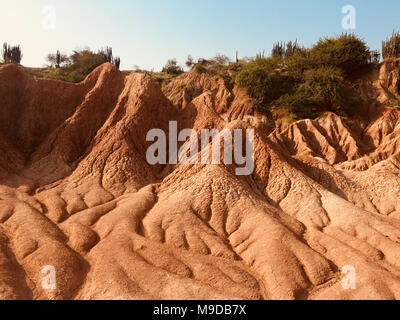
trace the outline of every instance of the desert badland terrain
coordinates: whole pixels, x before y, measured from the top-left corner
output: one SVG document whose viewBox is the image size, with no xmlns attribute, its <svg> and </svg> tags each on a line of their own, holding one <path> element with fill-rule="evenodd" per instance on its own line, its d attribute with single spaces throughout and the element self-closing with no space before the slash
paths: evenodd
<svg viewBox="0 0 400 320">
<path fill-rule="evenodd" d="M 352 84 L 366 102 L 361 120 L 342 118 L 332 113 L 325 113 L 315 120 L 303 120 L 292 123 L 278 123 L 255 108 L 244 90 L 227 86 L 222 79 L 214 81 L 205 73 L 188 72 L 162 87 L 145 73 L 125 75 L 110 64 L 104 64 L 93 71 L 83 82 L 76 84 L 32 77 L 17 65 L 9 64 L 0 69 L 0 299 L 400 299 L 400 112 L 388 104 L 399 97 L 399 68 L 396 63 L 386 62 Z M 145 152 L 151 144 L 145 140 L 149 129 L 158 128 L 168 131 L 169 121 L 177 121 L 180 129 L 255 129 L 255 170 L 251 176 L 236 176 L 234 165 L 148 165 Z M 54 266 L 56 273 L 56 290 L 45 290 L 42 285 L 44 266 Z M 356 271 L 356 289 L 345 290 L 342 285 L 344 266 L 353 266 Z M 177 89 L 182 83 L 194 89 L 190 93 Z"/>
</svg>

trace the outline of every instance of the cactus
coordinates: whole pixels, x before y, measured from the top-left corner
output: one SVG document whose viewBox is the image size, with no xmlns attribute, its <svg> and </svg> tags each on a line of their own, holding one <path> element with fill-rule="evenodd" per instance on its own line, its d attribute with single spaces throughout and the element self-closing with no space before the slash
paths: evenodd
<svg viewBox="0 0 400 320">
<path fill-rule="evenodd" d="M 120 68 L 120 64 L 121 60 L 120 57 L 115 57 L 112 62 L 119 70 Z"/>
<path fill-rule="evenodd" d="M 272 56 L 280 57 L 283 58 L 285 53 L 285 43 L 283 42 L 278 42 L 273 45 L 272 54 Z"/>
<path fill-rule="evenodd" d="M 2 55 L 4 64 L 5 63 L 20 63 L 23 57 L 21 48 L 19 45 L 15 46 L 10 46 L 9 44 L 5 43 L 3 45 Z"/>
<path fill-rule="evenodd" d="M 68 56 L 64 54 L 63 54 L 59 52 L 61 51 L 57 50 L 56 54 L 49 54 L 46 59 L 50 64 L 53 68 L 54 65 L 56 68 L 60 68 L 62 65 L 66 64 L 70 61 Z"/>
<path fill-rule="evenodd" d="M 297 39 L 296 41 L 290 41 L 286 43 L 284 42 L 279 42 L 274 44 L 272 51 L 272 56 L 275 56 L 283 58 L 287 58 L 291 56 L 299 50 L 302 48 L 298 45 Z"/>
<path fill-rule="evenodd" d="M 102 58 L 105 61 L 103 62 L 108 62 L 114 64 L 119 70 L 121 61 L 120 57 L 113 57 L 113 50 L 112 48 L 107 46 L 108 47 L 102 48 L 102 49 L 98 51 L 98 53 Z"/>
<path fill-rule="evenodd" d="M 265 49 L 262 53 L 261 51 L 260 53 L 256 55 L 256 59 L 264 59 L 265 57 Z"/>
<path fill-rule="evenodd" d="M 99 51 L 98 53 L 102 56 L 105 62 L 113 63 L 113 52 L 112 48 L 107 46 L 107 47 L 104 48 L 100 50 Z"/>
<path fill-rule="evenodd" d="M 382 43 L 382 55 L 384 59 L 391 58 L 400 58 L 400 33 L 393 30 L 392 36 L 384 41 Z"/>
<path fill-rule="evenodd" d="M 285 47 L 284 57 L 286 58 L 291 56 L 296 53 L 299 49 L 300 48 L 298 44 L 297 39 L 294 42 L 290 41 L 288 42 Z"/>
</svg>

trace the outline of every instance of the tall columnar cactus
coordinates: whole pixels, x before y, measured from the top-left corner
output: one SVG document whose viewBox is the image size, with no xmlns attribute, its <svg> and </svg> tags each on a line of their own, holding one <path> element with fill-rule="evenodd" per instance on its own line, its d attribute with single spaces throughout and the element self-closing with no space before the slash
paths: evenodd
<svg viewBox="0 0 400 320">
<path fill-rule="evenodd" d="M 275 43 L 272 50 L 272 56 L 277 56 L 283 58 L 285 53 L 285 43 L 283 42 L 277 42 L 279 43 Z"/>
<path fill-rule="evenodd" d="M 296 39 L 296 41 L 282 42 L 275 43 L 272 50 L 272 56 L 277 56 L 283 58 L 287 58 L 291 56 L 301 49 Z"/>
<path fill-rule="evenodd" d="M 382 42 L 382 54 L 384 59 L 391 58 L 400 58 L 400 33 L 398 32 L 393 31 L 392 36 L 389 38 Z"/>
<path fill-rule="evenodd" d="M 120 68 L 120 64 L 121 60 L 120 57 L 115 57 L 112 62 L 119 70 Z"/>
<path fill-rule="evenodd" d="M 285 58 L 289 57 L 295 54 L 299 49 L 300 48 L 298 44 L 297 40 L 293 42 L 291 41 L 290 41 L 286 44 L 284 54 Z"/>
<path fill-rule="evenodd" d="M 3 62 L 6 63 L 20 63 L 23 57 L 21 48 L 19 45 L 15 46 L 10 46 L 9 44 L 5 43 L 4 42 L 2 52 Z"/>
<path fill-rule="evenodd" d="M 103 58 L 105 62 L 113 63 L 113 51 L 111 47 L 105 47 L 99 51 L 99 53 Z"/>
</svg>

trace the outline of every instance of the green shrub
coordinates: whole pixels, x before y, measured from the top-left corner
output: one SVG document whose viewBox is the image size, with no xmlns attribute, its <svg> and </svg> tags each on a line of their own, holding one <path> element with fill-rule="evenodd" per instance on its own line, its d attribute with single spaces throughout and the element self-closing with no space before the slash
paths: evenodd
<svg viewBox="0 0 400 320">
<path fill-rule="evenodd" d="M 357 106 L 361 105 L 361 99 L 353 95 L 351 91 L 346 88 L 343 72 L 339 68 L 328 66 L 315 69 L 311 69 L 305 72 L 304 77 L 304 81 L 297 86 L 295 90 L 283 96 L 274 102 L 277 106 L 285 108 L 300 118 L 315 118 L 320 112 L 328 110 L 345 115 L 354 114 L 357 110 Z"/>
<path fill-rule="evenodd" d="M 64 81 L 76 83 L 83 81 L 85 78 L 85 76 L 81 73 L 77 71 L 73 71 L 65 75 L 64 80 Z"/>
<path fill-rule="evenodd" d="M 317 105 L 329 107 L 332 106 L 339 105 L 343 102 L 345 85 L 342 71 L 340 69 L 333 67 L 319 67 L 321 68 L 309 70 L 305 72 L 305 82 L 299 86 L 298 90 L 303 92 L 311 98 Z"/>
<path fill-rule="evenodd" d="M 81 51 L 74 51 L 70 57 L 71 65 L 67 67 L 70 72 L 75 71 L 85 76 L 92 72 L 95 68 L 106 62 L 101 54 L 92 52 L 92 51 L 86 49 Z"/>
<path fill-rule="evenodd" d="M 298 119 L 310 118 L 312 119 L 318 116 L 319 110 L 315 103 L 312 99 L 305 91 L 301 90 L 295 90 L 294 92 L 283 95 L 277 100 L 273 103 L 277 106 L 282 107 L 287 110 L 288 110 L 289 114 L 292 114 L 292 118 L 297 120 Z"/>
<path fill-rule="evenodd" d="M 185 63 L 186 67 L 191 68 L 195 65 L 195 63 L 193 57 L 189 54 Z"/>
<path fill-rule="evenodd" d="M 237 74 L 235 80 L 236 85 L 240 87 L 246 88 L 248 93 L 256 105 L 264 109 L 268 109 L 270 106 L 270 102 L 279 98 L 283 94 L 291 90 L 294 84 L 293 78 L 287 75 L 281 73 L 279 69 L 281 65 L 282 60 L 276 56 L 269 58 L 258 58 L 244 66 Z"/>
<path fill-rule="evenodd" d="M 197 73 L 201 73 L 206 72 L 206 68 L 203 63 L 200 62 L 195 65 L 195 70 Z"/>
<path fill-rule="evenodd" d="M 395 109 L 400 111 L 400 101 L 398 100 L 392 100 L 390 104 L 391 104 L 391 107 Z"/>
<path fill-rule="evenodd" d="M 43 69 L 40 71 L 35 71 L 33 75 L 75 83 L 80 82 L 96 68 L 106 62 L 111 62 L 119 69 L 121 61 L 119 57 L 113 57 L 112 52 L 112 48 L 107 47 L 102 49 L 96 53 L 88 49 L 86 49 L 75 51 L 69 57 L 57 51 L 57 54 L 48 54 L 47 59 L 51 66 L 55 66 L 57 69 Z"/>
<path fill-rule="evenodd" d="M 365 42 L 353 34 L 342 34 L 341 36 L 333 38 L 325 38 L 320 40 L 310 51 L 310 62 L 314 68 L 322 66 L 332 66 L 340 69 L 348 76 L 353 75 L 353 73 L 357 73 L 369 65 L 370 58 L 371 56 L 369 48 L 366 46 Z"/>
<path fill-rule="evenodd" d="M 226 56 L 218 53 L 212 60 L 211 58 L 211 62 L 216 64 L 223 65 L 227 65 L 231 62 L 229 57 Z"/>
<path fill-rule="evenodd" d="M 310 49 L 305 49 L 294 42 L 274 44 L 271 58 L 263 58 L 261 55 L 242 66 L 236 77 L 235 82 L 237 86 L 246 88 L 254 103 L 259 107 L 267 109 L 274 107 L 284 108 L 291 114 L 299 118 L 315 118 L 321 111 L 330 110 L 343 115 L 354 114 L 362 101 L 346 88 L 346 78 L 353 76 L 358 76 L 372 64 L 377 62 L 380 58 L 378 52 L 371 52 L 364 41 L 352 34 L 343 34 L 337 37 L 321 39 L 317 44 Z"/>
<path fill-rule="evenodd" d="M 315 46 L 310 49 L 305 49 L 300 47 L 296 47 L 295 51 L 285 59 L 285 66 L 291 76 L 300 81 L 304 80 L 304 75 L 307 70 L 319 68 L 325 66 L 329 66 L 338 68 L 343 71 L 344 77 L 355 76 L 366 69 L 371 63 L 375 63 L 379 58 L 377 52 L 371 52 L 363 40 L 352 34 L 342 34 L 341 36 L 333 38 L 325 38 L 320 40 Z"/>
<path fill-rule="evenodd" d="M 292 77 L 299 81 L 303 80 L 305 71 L 310 69 L 313 67 L 311 61 L 310 54 L 310 50 L 304 49 L 300 50 L 299 50 L 285 60 L 285 63 L 286 69 Z"/>
<path fill-rule="evenodd" d="M 168 60 L 162 71 L 163 72 L 164 72 L 171 75 L 179 75 L 183 73 L 184 72 L 182 68 L 177 64 L 177 60 L 175 59 L 171 59 L 169 60 Z"/>
</svg>

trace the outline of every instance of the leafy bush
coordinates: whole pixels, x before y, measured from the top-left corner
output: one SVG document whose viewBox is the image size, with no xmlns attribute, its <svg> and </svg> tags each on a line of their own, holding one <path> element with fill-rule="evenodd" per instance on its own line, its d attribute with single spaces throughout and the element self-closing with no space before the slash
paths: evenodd
<svg viewBox="0 0 400 320">
<path fill-rule="evenodd" d="M 187 58 L 187 62 L 186 60 L 185 64 L 188 68 L 192 68 L 195 64 L 193 57 L 189 54 Z"/>
<path fill-rule="evenodd" d="M 278 98 L 283 94 L 291 89 L 294 84 L 294 79 L 279 72 L 279 70 L 281 59 L 276 57 L 272 57 L 270 58 L 258 58 L 244 66 L 240 72 L 236 76 L 235 81 L 236 85 L 247 89 L 248 93 L 256 105 L 267 110 L 269 107 L 269 103 Z"/>
<path fill-rule="evenodd" d="M 311 58 L 310 50 L 304 49 L 303 50 L 299 50 L 285 60 L 285 65 L 288 72 L 291 76 L 299 81 L 303 80 L 305 71 L 306 71 L 312 68 L 313 66 L 311 62 Z"/>
<path fill-rule="evenodd" d="M 227 65 L 231 62 L 229 58 L 225 55 L 223 55 L 218 53 L 211 61 L 212 62 L 213 62 L 220 65 Z"/>
<path fill-rule="evenodd" d="M 201 73 L 206 72 L 206 68 L 202 62 L 198 62 L 195 66 L 195 70 L 197 73 Z"/>
<path fill-rule="evenodd" d="M 305 91 L 301 90 L 297 90 L 293 92 L 283 95 L 277 100 L 273 103 L 277 106 L 282 107 L 287 110 L 293 120 L 308 118 L 312 119 L 318 116 L 319 111 L 317 107 L 312 99 Z"/>
<path fill-rule="evenodd" d="M 326 38 L 322 39 L 311 49 L 310 54 L 311 63 L 313 67 L 328 66 L 336 67 L 340 69 L 348 76 L 363 70 L 369 63 L 371 55 L 369 49 L 366 45 L 365 42 L 353 34 L 343 34 L 335 38 Z"/>
<path fill-rule="evenodd" d="M 184 72 L 182 68 L 177 64 L 177 60 L 175 59 L 170 59 L 172 60 L 168 60 L 162 71 L 163 72 L 164 72 L 171 75 L 179 75 L 183 73 Z"/>
<path fill-rule="evenodd" d="M 362 101 L 346 88 L 346 79 L 352 76 L 358 76 L 372 64 L 380 60 L 379 52 L 371 52 L 363 40 L 352 34 L 343 34 L 337 37 L 322 39 L 309 50 L 298 45 L 297 41 L 285 43 L 281 42 L 274 45 L 271 57 L 265 58 L 259 54 L 256 59 L 243 64 L 236 77 L 236 86 L 245 87 L 256 105 L 266 109 L 277 107 L 285 109 L 293 116 L 300 118 L 314 118 L 320 111 L 329 110 L 346 115 L 353 114 Z"/>
<path fill-rule="evenodd" d="M 70 57 L 71 65 L 67 67 L 70 72 L 76 71 L 83 76 L 83 78 L 93 71 L 97 67 L 106 62 L 101 54 L 95 53 L 87 49 L 80 51 L 74 51 Z"/>
<path fill-rule="evenodd" d="M 285 64 L 290 74 L 297 79 L 301 80 L 303 78 L 305 71 L 312 69 L 319 68 L 323 66 L 329 66 L 341 69 L 346 77 L 357 75 L 365 70 L 370 64 L 380 59 L 376 52 L 371 52 L 363 40 L 352 34 L 343 34 L 338 37 L 321 39 L 315 46 L 308 50 L 297 46 L 292 54 L 286 55 Z"/>
<path fill-rule="evenodd" d="M 309 96 L 315 104 L 328 107 L 339 105 L 343 102 L 345 85 L 342 71 L 340 69 L 333 67 L 321 67 L 317 69 L 308 70 L 305 74 L 305 82 L 299 86 L 298 90 Z"/>
<path fill-rule="evenodd" d="M 392 100 L 390 103 L 391 107 L 395 109 L 400 111 L 400 101 L 398 100 Z"/>
<path fill-rule="evenodd" d="M 315 69 L 311 69 L 305 72 L 304 82 L 300 83 L 294 91 L 283 96 L 275 102 L 278 106 L 286 108 L 292 113 L 296 115 L 300 118 L 313 118 L 317 116 L 319 112 L 326 110 L 333 111 L 337 113 L 348 114 L 353 114 L 357 106 L 362 102 L 356 97 L 346 88 L 343 73 L 339 68 L 328 66 Z"/>
<path fill-rule="evenodd" d="M 119 57 L 113 57 L 112 52 L 112 48 L 107 47 L 102 49 L 96 53 L 88 49 L 79 50 L 73 51 L 72 55 L 68 56 L 60 53 L 58 50 L 56 54 L 48 54 L 47 59 L 51 66 L 55 66 L 57 69 L 47 69 L 33 70 L 31 71 L 35 76 L 48 78 L 77 83 L 85 79 L 87 75 L 91 73 L 96 68 L 104 63 L 109 62 L 113 63 L 119 69 L 121 61 Z"/>
</svg>

